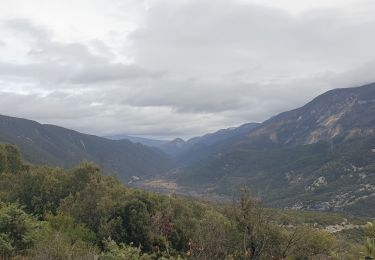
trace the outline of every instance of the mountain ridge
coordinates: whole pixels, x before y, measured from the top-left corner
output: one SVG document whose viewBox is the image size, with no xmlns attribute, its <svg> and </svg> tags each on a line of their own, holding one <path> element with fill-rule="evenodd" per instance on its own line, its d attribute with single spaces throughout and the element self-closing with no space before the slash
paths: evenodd
<svg viewBox="0 0 375 260">
<path fill-rule="evenodd" d="M 375 215 L 375 211 L 369 207 L 375 200 L 375 84 L 369 84 L 361 87 L 338 89 L 329 91 L 315 98 L 302 107 L 281 113 L 265 121 L 258 126 L 244 134 L 237 136 L 204 157 L 180 168 L 175 176 L 178 185 L 206 193 L 230 196 L 242 186 L 249 186 L 255 195 L 259 196 L 269 205 L 294 208 L 353 212 L 356 207 L 360 208 L 359 212 L 364 215 Z"/>
<path fill-rule="evenodd" d="M 31 120 L 0 115 L 0 142 L 14 144 L 19 147 L 24 158 L 31 163 L 65 167 L 72 167 L 84 160 L 91 161 L 100 165 L 109 173 L 116 173 L 123 180 L 127 180 L 129 176 L 136 175 L 146 176 L 156 174 L 164 171 L 169 168 L 169 159 L 160 151 L 154 150 L 140 144 L 134 144 L 127 140 L 111 140 L 93 135 L 84 134 L 77 131 L 49 124 L 41 124 Z"/>
<path fill-rule="evenodd" d="M 374 130 L 375 120 L 372 113 L 375 109 L 375 82 L 364 86 L 348 88 L 340 88 L 331 90 L 324 93 L 315 98 L 302 107 L 281 113 L 265 121 L 256 130 L 249 133 L 248 138 L 250 142 L 254 139 L 268 135 L 268 140 L 275 144 L 279 143 L 290 144 L 310 144 L 322 140 L 328 140 L 343 134 L 349 134 L 352 136 L 363 134 L 375 134 Z M 357 127 L 362 127 L 362 132 L 354 129 L 352 124 L 356 124 Z M 294 132 L 291 134 L 286 128 L 293 128 Z M 352 132 L 347 133 L 348 127 L 352 127 Z M 283 138 L 283 135 L 288 135 L 289 139 Z M 363 110 L 364 104 L 370 104 Z M 278 127 L 278 132 L 273 129 Z"/>
<path fill-rule="evenodd" d="M 107 172 L 117 172 L 122 181 L 127 182 L 133 176 L 141 177 L 141 181 L 160 178 L 172 181 L 178 186 L 210 195 L 230 196 L 242 186 L 247 186 L 270 206 L 305 209 L 356 212 L 364 216 L 375 215 L 374 209 L 369 207 L 375 200 L 375 83 L 360 87 L 332 90 L 320 95 L 301 107 L 281 113 L 261 123 L 250 123 L 234 128 L 224 129 L 185 141 L 181 139 L 175 139 L 170 154 L 174 153 L 174 147 L 181 148 L 172 160 L 159 149 L 147 147 L 139 143 L 135 144 L 128 140 L 111 140 L 48 124 L 43 125 L 31 120 L 0 116 L 0 142 L 6 142 L 18 145 L 26 160 L 34 163 L 65 167 L 70 167 L 85 159 L 101 165 Z"/>
<path fill-rule="evenodd" d="M 154 147 L 159 147 L 164 144 L 170 141 L 166 140 L 152 139 L 138 136 L 126 135 L 108 135 L 110 136 L 105 136 L 103 137 L 108 139 L 115 140 L 121 140 L 125 139 L 130 141 L 134 143 L 140 143 L 147 146 Z"/>
</svg>

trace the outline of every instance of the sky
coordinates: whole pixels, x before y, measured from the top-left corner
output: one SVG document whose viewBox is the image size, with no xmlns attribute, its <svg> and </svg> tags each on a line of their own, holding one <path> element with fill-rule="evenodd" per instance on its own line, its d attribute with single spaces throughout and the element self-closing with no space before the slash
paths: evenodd
<svg viewBox="0 0 375 260">
<path fill-rule="evenodd" d="M 125 134 L 164 139 L 179 137 L 186 138 L 249 122 L 261 122 L 278 113 L 301 106 L 318 95 L 330 89 L 357 86 L 375 81 L 375 1 L 369 0 L 145 0 L 0 0 L 0 114 L 31 119 L 44 123 L 54 124 L 84 132 L 104 136 Z"/>
</svg>

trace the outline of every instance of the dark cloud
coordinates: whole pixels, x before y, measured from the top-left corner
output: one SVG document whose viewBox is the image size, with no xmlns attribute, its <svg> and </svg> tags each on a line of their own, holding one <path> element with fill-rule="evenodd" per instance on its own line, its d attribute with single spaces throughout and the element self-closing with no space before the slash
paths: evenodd
<svg viewBox="0 0 375 260">
<path fill-rule="evenodd" d="M 149 10 L 145 27 L 135 32 L 132 36 L 135 59 L 142 64 L 152 67 L 157 66 L 164 68 L 197 73 L 202 76 L 223 73 L 227 71 L 242 70 L 258 66 L 262 68 L 259 73 L 269 78 L 276 73 L 291 74 L 291 70 L 296 70 L 296 73 L 311 73 L 323 67 L 329 69 L 333 68 L 343 69 L 361 64 L 370 57 L 375 57 L 375 50 L 371 47 L 375 40 L 375 36 L 370 32 L 375 25 L 375 20 L 368 17 L 354 16 L 348 15 L 348 10 L 332 9 L 311 11 L 296 15 L 283 10 L 242 3 L 235 1 L 187 1 L 182 4 L 175 1 L 165 1 Z"/>
<path fill-rule="evenodd" d="M 17 33 L 25 33 L 33 40 L 28 55 L 31 60 L 25 64 L 0 62 L 0 74 L 5 77 L 16 78 L 26 78 L 38 81 L 42 83 L 64 84 L 93 84 L 102 82 L 127 80 L 139 78 L 160 77 L 163 73 L 160 71 L 150 71 L 133 64 L 113 63 L 109 56 L 100 56 L 91 52 L 89 46 L 79 43 L 63 43 L 54 41 L 51 34 L 42 26 L 35 25 L 30 21 L 23 19 L 9 20 L 4 24 Z M 92 41 L 94 48 L 98 49 L 100 53 L 108 54 L 110 52 L 107 46 L 99 40 Z M 46 87 L 46 84 L 39 87 Z"/>
<path fill-rule="evenodd" d="M 111 31 L 107 39 L 63 40 L 56 38 L 56 32 L 50 29 L 47 24 L 40 24 L 28 19 L 14 19 L 1 22 L 0 30 L 7 42 L 0 42 L 0 53 L 5 57 L 0 59 L 0 106 L 2 113 L 29 118 L 60 125 L 95 134 L 127 134 L 163 137 L 189 136 L 201 134 L 221 128 L 253 121 L 262 121 L 275 114 L 302 105 L 317 95 L 332 88 L 353 86 L 374 81 L 375 57 L 375 36 L 372 32 L 375 25 L 375 19 L 369 9 L 374 10 L 374 5 L 369 5 L 365 13 L 356 9 L 360 4 L 344 8 L 316 9 L 298 13 L 291 13 L 283 9 L 250 4 L 245 1 L 203 0 L 180 1 L 160 0 L 151 3 L 149 8 L 144 8 L 139 24 L 130 35 Z M 14 50 L 17 59 L 5 54 L 9 51 Z M 118 9 L 118 19 L 125 19 Z"/>
<path fill-rule="evenodd" d="M 160 78 L 163 74 L 162 72 L 146 70 L 135 65 L 128 65 L 117 63 L 112 63 L 108 64 L 100 64 L 92 66 L 88 66 L 77 71 L 75 73 L 70 80 L 74 83 L 83 83 L 87 84 L 94 83 L 98 83 L 114 81 L 131 80 L 139 78 Z"/>
<path fill-rule="evenodd" d="M 45 29 L 45 27 L 35 25 L 33 22 L 28 19 L 24 18 L 16 18 L 18 19 L 13 19 L 7 20 L 3 22 L 3 25 L 8 27 L 12 29 L 16 32 L 28 34 L 27 35 L 32 38 L 41 40 L 45 39 L 46 40 L 50 38 L 51 34 L 49 31 Z"/>
</svg>

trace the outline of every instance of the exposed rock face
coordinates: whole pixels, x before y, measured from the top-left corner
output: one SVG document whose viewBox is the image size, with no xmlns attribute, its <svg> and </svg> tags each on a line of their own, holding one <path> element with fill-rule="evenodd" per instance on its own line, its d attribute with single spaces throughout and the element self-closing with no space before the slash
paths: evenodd
<svg viewBox="0 0 375 260">
<path fill-rule="evenodd" d="M 375 193 L 371 186 L 375 181 L 375 83 L 361 87 L 355 88 L 337 89 L 324 93 L 302 107 L 297 109 L 282 113 L 264 122 L 255 128 L 230 140 L 231 142 L 217 150 L 215 154 L 221 156 L 212 156 L 186 168 L 179 177 L 179 184 L 185 184 L 194 187 L 199 186 L 204 188 L 211 187 L 217 192 L 232 195 L 240 187 L 246 185 L 271 206 L 278 206 L 317 210 L 329 210 L 338 211 L 345 210 L 349 212 L 369 216 L 375 215 L 375 208 L 370 206 L 375 204 Z"/>
<path fill-rule="evenodd" d="M 306 191 L 313 191 L 317 188 L 318 188 L 322 186 L 326 186 L 328 184 L 326 178 L 323 176 L 321 176 L 317 178 L 312 184 L 305 188 Z"/>
<path fill-rule="evenodd" d="M 270 119 L 249 133 L 246 137 L 239 141 L 239 144 L 255 147 L 263 146 L 284 145 L 310 144 L 325 140 L 329 140 L 336 137 L 343 136 L 348 138 L 371 135 L 375 133 L 375 83 L 358 88 L 336 89 L 325 93 L 319 96 L 304 106 L 294 110 L 282 113 Z"/>
</svg>

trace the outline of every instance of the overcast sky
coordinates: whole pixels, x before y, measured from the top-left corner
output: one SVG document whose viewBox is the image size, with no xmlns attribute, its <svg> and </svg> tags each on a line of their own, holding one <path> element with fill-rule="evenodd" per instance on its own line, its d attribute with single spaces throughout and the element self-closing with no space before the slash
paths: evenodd
<svg viewBox="0 0 375 260">
<path fill-rule="evenodd" d="M 252 121 L 260 122 L 277 113 L 300 106 L 325 91 L 333 88 L 355 86 L 375 81 L 375 1 L 371 0 L 127 0 L 0 0 L 0 113 L 54 124 L 97 135 L 128 134 L 159 138 L 190 137 Z"/>
</svg>

